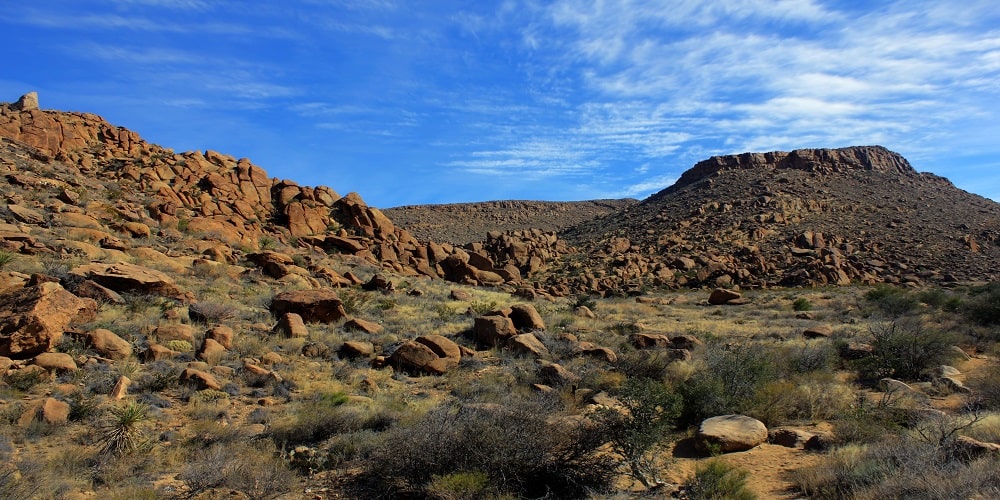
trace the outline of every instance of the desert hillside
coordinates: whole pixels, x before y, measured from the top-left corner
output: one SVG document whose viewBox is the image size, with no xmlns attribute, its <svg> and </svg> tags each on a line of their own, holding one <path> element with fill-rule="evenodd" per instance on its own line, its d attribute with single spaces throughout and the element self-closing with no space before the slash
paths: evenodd
<svg viewBox="0 0 1000 500">
<path fill-rule="evenodd" d="M 677 184 L 639 203 L 627 200 L 572 203 L 496 202 L 380 211 L 358 195 L 273 178 L 253 162 L 213 151 L 178 153 L 92 114 L 40 109 L 37 94 L 0 108 L 0 498 L 334 499 L 339 498 L 1000 498 L 1000 285 L 997 281 L 997 204 L 956 189 L 945 179 L 915 172 L 903 158 L 879 146 L 711 158 L 685 173 Z"/>
</svg>

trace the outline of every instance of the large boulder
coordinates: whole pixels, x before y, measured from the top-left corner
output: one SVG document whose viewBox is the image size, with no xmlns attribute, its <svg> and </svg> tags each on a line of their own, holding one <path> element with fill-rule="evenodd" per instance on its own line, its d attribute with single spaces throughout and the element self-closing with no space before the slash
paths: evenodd
<svg viewBox="0 0 1000 500">
<path fill-rule="evenodd" d="M 515 336 L 508 340 L 507 344 L 512 350 L 534 356 L 539 358 L 548 356 L 549 351 L 534 334 L 528 333 L 523 333 Z"/>
<path fill-rule="evenodd" d="M 56 345 L 61 338 L 65 329 L 72 323 L 89 321 L 96 316 L 97 303 L 91 299 L 82 299 L 68 292 L 57 283 L 46 282 L 0 296 L 0 355 L 15 359 L 26 359 L 47 351 Z"/>
<path fill-rule="evenodd" d="M 291 291 L 280 293 L 273 298 L 270 308 L 271 312 L 277 316 L 289 313 L 299 314 L 305 322 L 331 323 L 347 316 L 341 300 L 335 291 L 331 289 L 322 288 L 318 289 Z"/>
<path fill-rule="evenodd" d="M 309 336 L 308 330 L 301 315 L 294 313 L 284 313 L 279 319 L 277 323 L 272 329 L 272 333 L 289 338 L 304 338 Z"/>
<path fill-rule="evenodd" d="M 131 343 L 123 339 L 110 330 L 104 329 L 96 329 L 81 336 L 84 343 L 98 352 L 101 356 L 115 360 L 121 360 L 126 359 L 132 355 L 133 347 Z"/>
<path fill-rule="evenodd" d="M 76 371 L 78 367 L 70 354 L 55 352 L 47 352 L 40 354 L 33 359 L 32 364 L 43 368 L 50 372 L 59 373 L 70 371 Z"/>
<path fill-rule="evenodd" d="M 508 318 L 503 316 L 484 316 L 475 318 L 473 331 L 475 339 L 482 344 L 490 346 L 496 346 L 517 335 L 517 330 L 514 326 L 513 322 Z"/>
<path fill-rule="evenodd" d="M 545 330 L 545 324 L 537 310 L 531 304 L 518 304 L 511 307 L 511 311 L 509 316 L 515 327 L 519 330 Z"/>
<path fill-rule="evenodd" d="M 702 451 L 710 451 L 717 450 L 723 453 L 749 450 L 767 441 L 768 437 L 768 431 L 765 425 L 760 421 L 744 415 L 726 415 L 709 418 L 703 421 L 699 427 L 696 439 L 696 444 Z"/>
<path fill-rule="evenodd" d="M 737 301 L 742 298 L 742 295 L 738 292 L 721 288 L 716 288 L 710 295 L 708 302 L 713 305 L 723 305 L 731 303 L 733 301 Z"/>
<path fill-rule="evenodd" d="M 127 263 L 108 264 L 98 263 L 93 263 L 77 267 L 69 271 L 72 275 L 91 280 L 118 293 L 137 293 L 157 295 L 180 300 L 184 300 L 188 298 L 176 284 L 172 278 L 163 272 L 145 267 Z"/>
<path fill-rule="evenodd" d="M 21 427 L 28 427 L 32 422 L 37 421 L 53 425 L 58 425 L 67 424 L 70 411 L 70 404 L 48 397 L 43 400 L 39 403 L 32 405 L 21 415 L 18 422 Z"/>
<path fill-rule="evenodd" d="M 410 340 L 405 342 L 394 351 L 388 358 L 389 363 L 402 370 L 414 372 L 421 372 L 439 375 L 444 373 L 458 364 L 457 360 L 440 356 L 429 346 L 414 340 Z"/>
</svg>

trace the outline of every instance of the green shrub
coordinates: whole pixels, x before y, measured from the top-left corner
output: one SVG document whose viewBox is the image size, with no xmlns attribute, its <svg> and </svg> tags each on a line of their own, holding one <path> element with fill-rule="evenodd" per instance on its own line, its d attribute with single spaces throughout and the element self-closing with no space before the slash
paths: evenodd
<svg viewBox="0 0 1000 500">
<path fill-rule="evenodd" d="M 630 379 L 614 393 L 621 408 L 603 408 L 596 413 L 595 420 L 614 451 L 623 458 L 630 475 L 649 488 L 658 481 L 656 459 L 647 459 L 647 453 L 655 445 L 662 441 L 673 427 L 682 407 L 682 400 L 660 381 L 647 379 Z"/>
<path fill-rule="evenodd" d="M 433 476 L 425 490 L 429 497 L 442 500 L 461 500 L 486 498 L 489 491 L 489 478 L 485 473 L 477 471 L 461 472 Z"/>
<path fill-rule="evenodd" d="M 794 311 L 809 311 L 813 309 L 813 305 L 808 299 L 804 298 L 798 298 L 793 302 L 792 306 Z"/>
<path fill-rule="evenodd" d="M 864 298 L 879 311 L 891 318 L 898 318 L 916 309 L 919 303 L 917 299 L 902 289 L 883 284 L 881 284 L 865 293 Z"/>
<path fill-rule="evenodd" d="M 47 372 L 43 370 L 29 369 L 23 369 L 10 372 L 4 377 L 4 382 L 13 389 L 23 392 L 27 392 L 35 386 L 48 380 L 49 376 Z"/>
<path fill-rule="evenodd" d="M 965 315 L 971 320 L 982 325 L 1000 325 L 1000 282 L 995 282 L 988 285 L 973 290 L 973 295 L 965 305 L 964 310 Z"/>
<path fill-rule="evenodd" d="M 619 356 L 616 365 L 616 369 L 631 379 L 638 378 L 661 381 L 666 377 L 668 368 L 673 359 L 665 352 L 661 350 L 633 350 L 622 352 Z"/>
<path fill-rule="evenodd" d="M 171 350 L 178 352 L 188 352 L 194 350 L 193 346 L 190 341 L 178 339 L 174 339 L 166 342 L 164 346 Z"/>
<path fill-rule="evenodd" d="M 273 423 L 270 434 L 275 443 L 291 446 L 314 443 L 324 440 L 337 433 L 358 430 L 365 427 L 366 416 L 361 409 L 350 406 L 343 406 L 348 398 L 342 393 L 319 393 L 312 400 L 304 401 L 286 418 Z"/>
<path fill-rule="evenodd" d="M 140 425 L 148 419 L 148 406 L 135 402 L 129 402 L 121 406 L 115 406 L 108 409 L 109 416 L 103 425 L 100 440 L 102 444 L 100 454 L 118 456 L 138 450 L 147 444 L 144 437 L 144 432 Z"/>
<path fill-rule="evenodd" d="M 10 262 L 14 260 L 16 254 L 12 252 L 5 250 L 0 250 L 0 270 L 7 266 Z"/>
<path fill-rule="evenodd" d="M 949 333 L 926 328 L 917 320 L 899 321 L 872 323 L 869 328 L 871 344 L 873 348 L 871 356 L 858 360 L 857 365 L 862 376 L 871 379 L 880 379 L 886 377 L 905 379 L 916 379 L 926 370 L 946 363 L 956 355 L 952 349 L 953 339 Z"/>
<path fill-rule="evenodd" d="M 747 485 L 748 472 L 725 463 L 717 459 L 712 459 L 697 468 L 694 476 L 686 485 L 686 491 L 690 500 L 751 500 L 757 498 Z"/>
<path fill-rule="evenodd" d="M 766 384 L 777 379 L 777 363 L 768 347 L 757 344 L 736 344 L 723 346 L 713 345 L 705 350 L 705 366 L 677 388 L 684 400 L 684 408 L 681 419 L 683 425 L 695 424 L 708 417 L 736 413 L 749 413 L 754 405 L 754 398 L 759 389 Z"/>
</svg>

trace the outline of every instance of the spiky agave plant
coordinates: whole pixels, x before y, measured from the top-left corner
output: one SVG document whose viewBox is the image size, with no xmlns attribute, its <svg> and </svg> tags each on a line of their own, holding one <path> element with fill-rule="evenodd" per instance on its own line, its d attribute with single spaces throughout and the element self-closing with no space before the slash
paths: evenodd
<svg viewBox="0 0 1000 500">
<path fill-rule="evenodd" d="M 100 440 L 102 444 L 100 454 L 117 456 L 135 451 L 145 443 L 144 434 L 140 424 L 148 419 L 148 407 L 141 403 L 131 401 L 121 406 L 115 406 L 108 409 L 108 416 L 103 426 L 103 433 Z"/>
</svg>

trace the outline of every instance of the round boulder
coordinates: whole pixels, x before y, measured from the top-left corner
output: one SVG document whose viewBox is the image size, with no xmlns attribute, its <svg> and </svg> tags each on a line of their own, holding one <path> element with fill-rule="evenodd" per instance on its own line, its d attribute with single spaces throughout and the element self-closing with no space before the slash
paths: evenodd
<svg viewBox="0 0 1000 500">
<path fill-rule="evenodd" d="M 699 427 L 696 442 L 697 446 L 704 451 L 718 450 L 723 453 L 748 450 L 768 441 L 768 431 L 765 425 L 758 420 L 744 415 L 725 415 L 710 418 L 703 421 Z"/>
</svg>

